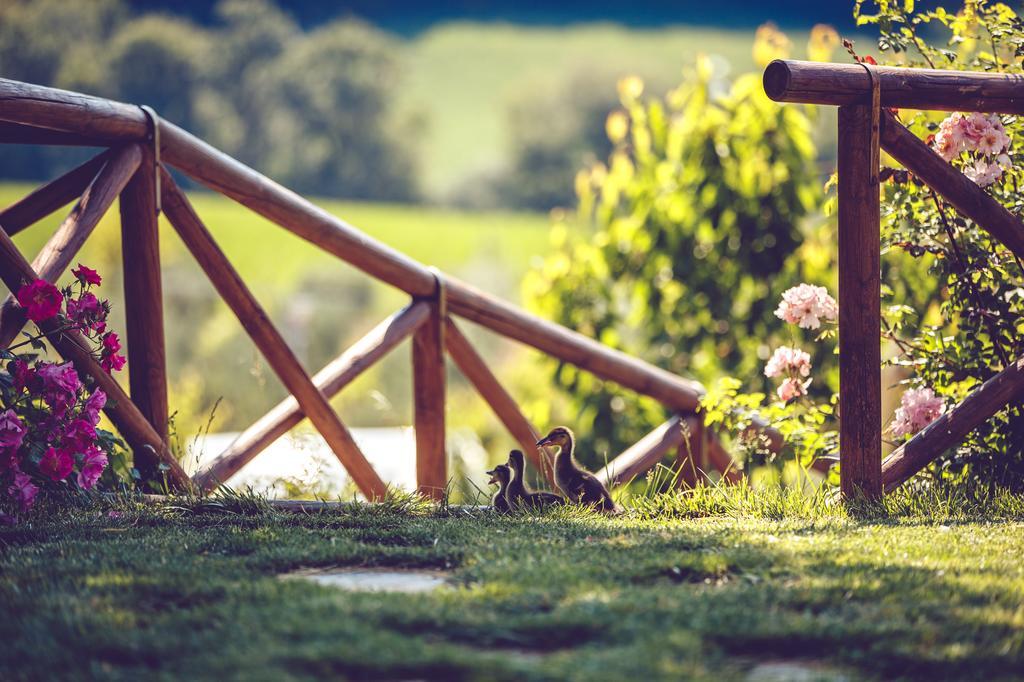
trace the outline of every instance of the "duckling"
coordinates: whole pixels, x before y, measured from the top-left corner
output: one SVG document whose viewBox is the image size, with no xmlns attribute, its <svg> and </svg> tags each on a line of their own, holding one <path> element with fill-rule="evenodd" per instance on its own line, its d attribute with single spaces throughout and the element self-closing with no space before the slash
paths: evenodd
<svg viewBox="0 0 1024 682">
<path fill-rule="evenodd" d="M 556 494 L 544 491 L 534 491 L 525 483 L 525 460 L 523 452 L 519 450 L 511 450 L 508 461 L 508 467 L 511 471 L 512 479 L 507 488 L 506 495 L 509 507 L 513 509 L 522 508 L 538 509 L 548 506 L 560 504 L 564 502 L 563 498 Z"/>
<path fill-rule="evenodd" d="M 548 435 L 537 442 L 537 446 L 555 446 L 559 447 L 555 462 L 555 483 L 569 501 L 594 507 L 606 512 L 620 512 L 605 485 L 595 476 L 581 467 L 575 460 L 573 453 L 575 442 L 573 433 L 566 427 L 559 426 L 553 429 Z"/>
<path fill-rule="evenodd" d="M 495 484 L 499 485 L 499 489 L 492 497 L 492 505 L 495 510 L 501 513 L 507 513 L 511 511 L 507 499 L 507 490 L 511 477 L 510 468 L 506 465 L 502 464 L 487 472 L 491 477 L 488 482 L 490 484 Z"/>
</svg>

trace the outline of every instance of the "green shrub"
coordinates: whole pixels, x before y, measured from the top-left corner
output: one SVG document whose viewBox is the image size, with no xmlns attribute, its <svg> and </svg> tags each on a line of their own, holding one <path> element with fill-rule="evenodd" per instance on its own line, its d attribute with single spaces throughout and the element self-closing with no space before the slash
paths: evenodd
<svg viewBox="0 0 1024 682">
<path fill-rule="evenodd" d="M 643 83 L 633 77 L 620 82 L 622 109 L 608 116 L 608 134 L 615 146 L 607 164 L 597 164 L 576 175 L 577 216 L 561 215 L 553 230 L 553 247 L 542 268 L 530 274 L 524 286 L 532 309 L 569 327 L 671 371 L 707 382 L 727 372 L 751 379 L 755 386 L 762 386 L 761 364 L 769 352 L 768 342 L 782 324 L 772 315 L 779 293 L 816 260 L 786 262 L 802 242 L 800 223 L 816 206 L 820 192 L 813 164 L 815 152 L 807 109 L 780 105 L 766 99 L 757 74 L 743 76 L 730 85 L 714 77 L 708 60 L 701 60 L 684 83 L 664 98 L 643 99 Z M 557 383 L 573 396 L 583 452 L 613 455 L 667 416 L 664 407 L 562 364 L 555 372 Z"/>
</svg>

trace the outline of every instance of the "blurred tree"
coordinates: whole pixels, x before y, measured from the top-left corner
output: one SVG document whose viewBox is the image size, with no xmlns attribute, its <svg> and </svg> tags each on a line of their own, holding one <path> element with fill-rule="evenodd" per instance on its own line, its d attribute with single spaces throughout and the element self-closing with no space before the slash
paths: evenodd
<svg viewBox="0 0 1024 682">
<path fill-rule="evenodd" d="M 260 139 L 273 145 L 259 165 L 272 176 L 285 179 L 299 191 L 367 199 L 408 200 L 416 196 L 413 149 L 415 136 L 410 122 L 396 119 L 391 94 L 398 84 L 398 44 L 386 35 L 361 22 L 345 21 L 330 24 L 288 44 L 280 57 L 262 67 L 251 82 Z"/>
<path fill-rule="evenodd" d="M 103 91 L 114 99 L 151 106 L 164 117 L 188 129 L 196 130 L 195 100 L 200 88 L 211 86 L 205 70 L 210 60 L 212 40 L 205 30 L 187 21 L 163 15 L 148 15 L 127 23 L 114 36 L 105 54 L 106 80 Z"/>
<path fill-rule="evenodd" d="M 74 53 L 80 62 L 95 58 L 101 46 L 121 24 L 127 13 L 122 0 L 0 0 L 0 71 L 5 77 L 68 88 L 76 79 L 66 77 L 66 73 L 84 65 L 71 63 L 66 58 L 69 53 Z"/>
<path fill-rule="evenodd" d="M 128 16 L 122 0 L 0 0 L 0 75 L 7 78 L 67 88 L 82 88 L 95 91 L 95 86 L 102 78 L 101 55 L 106 43 Z M 54 176 L 70 165 L 87 157 L 88 150 L 50 147 L 6 146 L 0 156 L 0 177 L 19 179 L 36 179 Z"/>
<path fill-rule="evenodd" d="M 208 29 L 169 15 L 149 14 L 130 19 L 121 0 L 0 0 L 0 73 L 9 78 L 85 91 L 129 102 L 151 105 L 162 115 L 298 191 L 367 199 L 408 200 L 415 197 L 415 126 L 394 116 L 393 104 L 399 69 L 399 44 L 386 35 L 360 22 L 336 22 L 307 34 L 270 0 L 221 0 L 214 9 L 219 25 Z M 83 150 L 7 147 L 0 161 L 0 175 L 13 178 L 50 178 L 89 152 Z"/>
<path fill-rule="evenodd" d="M 267 65 L 280 57 L 289 43 L 302 37 L 301 30 L 288 14 L 282 11 L 271 0 L 222 0 L 215 6 L 215 14 L 220 23 L 214 34 L 213 57 L 210 66 L 212 79 L 218 84 L 217 88 L 203 91 L 196 103 L 197 113 L 208 140 L 228 153 L 258 166 L 273 154 L 274 141 L 265 137 L 259 127 L 263 118 L 257 99 L 259 80 Z"/>
<path fill-rule="evenodd" d="M 618 103 L 614 93 L 615 76 L 587 71 L 578 72 L 545 95 L 532 94 L 518 99 L 509 109 L 508 120 L 511 161 L 509 168 L 495 179 L 494 193 L 502 205 L 526 209 L 547 211 L 557 206 L 567 206 L 574 198 L 572 179 L 577 169 L 607 156 L 612 148 L 603 127 L 608 113 Z"/>
<path fill-rule="evenodd" d="M 709 60 L 700 59 L 696 71 L 664 99 L 642 100 L 644 83 L 635 77 L 619 81 L 622 108 L 607 117 L 607 134 L 615 146 L 607 164 L 596 164 L 576 175 L 578 238 L 568 239 L 569 215 L 560 216 L 553 232 L 553 248 L 542 269 L 530 274 L 524 285 L 526 297 L 537 313 L 676 373 L 708 381 L 726 371 L 757 383 L 771 336 L 781 323 L 772 315 L 780 293 L 804 274 L 792 271 L 803 266 L 786 261 L 802 241 L 800 222 L 814 207 L 821 186 L 816 182 L 810 120 L 803 108 L 775 104 L 765 97 L 757 73 L 739 78 L 731 87 L 714 79 Z M 567 366 L 558 366 L 555 380 L 574 397 L 584 454 L 613 456 L 667 416 L 662 406 Z"/>
</svg>

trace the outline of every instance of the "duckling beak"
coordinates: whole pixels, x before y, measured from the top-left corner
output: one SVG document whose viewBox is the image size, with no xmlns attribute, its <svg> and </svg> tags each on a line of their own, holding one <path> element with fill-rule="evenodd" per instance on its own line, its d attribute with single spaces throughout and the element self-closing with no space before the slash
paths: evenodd
<svg viewBox="0 0 1024 682">
<path fill-rule="evenodd" d="M 491 484 L 498 484 L 499 482 L 497 476 L 496 470 L 491 470 L 484 472 L 490 475 L 488 483 Z"/>
<path fill-rule="evenodd" d="M 539 446 L 546 446 L 551 444 L 549 437 L 545 437 L 537 441 L 536 445 Z"/>
</svg>

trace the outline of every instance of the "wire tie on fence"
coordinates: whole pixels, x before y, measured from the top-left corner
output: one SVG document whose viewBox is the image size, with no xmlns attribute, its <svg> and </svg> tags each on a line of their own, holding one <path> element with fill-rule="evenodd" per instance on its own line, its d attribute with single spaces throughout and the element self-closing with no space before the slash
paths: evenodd
<svg viewBox="0 0 1024 682">
<path fill-rule="evenodd" d="M 436 299 L 438 308 L 438 314 L 442 321 L 447 318 L 447 287 L 444 275 L 438 268 L 430 265 L 429 270 L 435 281 L 435 290 L 434 295 Z"/>
<path fill-rule="evenodd" d="M 877 185 L 879 182 L 880 160 L 880 116 L 881 112 L 880 93 L 880 82 L 875 66 L 861 61 L 860 65 L 864 67 L 869 77 L 871 86 L 871 166 L 871 183 Z"/>
<path fill-rule="evenodd" d="M 152 142 L 154 159 L 155 191 L 155 202 L 156 214 L 159 216 L 162 211 L 162 202 L 160 169 L 161 165 L 160 150 L 160 133 L 159 116 L 153 108 L 147 105 L 139 105 L 147 120 L 147 139 Z"/>
</svg>

